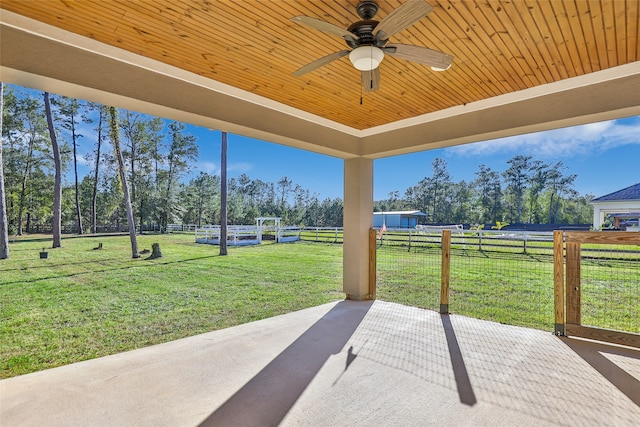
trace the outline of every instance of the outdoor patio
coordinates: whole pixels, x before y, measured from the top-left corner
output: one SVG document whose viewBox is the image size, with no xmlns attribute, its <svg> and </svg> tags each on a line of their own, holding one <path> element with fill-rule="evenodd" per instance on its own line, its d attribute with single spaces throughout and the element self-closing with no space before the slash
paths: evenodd
<svg viewBox="0 0 640 427">
<path fill-rule="evenodd" d="M 178 426 L 213 425 L 236 426 L 297 425 L 343 426 L 486 425 L 573 425 L 636 425 L 640 415 L 640 352 L 631 349 L 554 336 L 551 332 L 527 329 L 453 315 L 443 316 L 435 312 L 380 301 L 368 302 L 341 301 L 248 324 L 125 353 L 0 381 L 0 423 L 4 426 L 56 425 L 113 426 L 129 425 Z"/>
</svg>

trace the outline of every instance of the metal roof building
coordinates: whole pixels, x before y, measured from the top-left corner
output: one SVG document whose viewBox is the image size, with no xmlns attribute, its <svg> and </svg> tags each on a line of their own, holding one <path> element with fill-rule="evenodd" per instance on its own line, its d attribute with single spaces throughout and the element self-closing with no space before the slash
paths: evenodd
<svg viewBox="0 0 640 427">
<path fill-rule="evenodd" d="M 373 227 L 382 227 L 384 225 L 389 228 L 415 228 L 418 223 L 420 218 L 426 218 L 428 215 L 418 210 L 410 210 L 408 211 L 398 211 L 376 212 L 373 213 Z"/>
<path fill-rule="evenodd" d="M 607 214 L 614 218 L 616 228 L 620 228 L 620 219 L 640 219 L 640 182 L 631 186 L 594 199 L 591 202 L 594 208 L 593 230 L 597 230 L 601 228 Z M 626 229 L 629 231 L 640 231 L 640 227 L 638 225 Z"/>
</svg>

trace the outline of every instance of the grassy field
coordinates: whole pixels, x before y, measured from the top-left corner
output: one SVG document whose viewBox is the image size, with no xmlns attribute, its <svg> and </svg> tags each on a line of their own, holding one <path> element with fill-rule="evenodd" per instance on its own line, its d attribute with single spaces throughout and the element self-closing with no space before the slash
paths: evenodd
<svg viewBox="0 0 640 427">
<path fill-rule="evenodd" d="M 10 243 L 11 259 L 0 261 L 0 377 L 4 378 L 194 335 L 342 299 L 342 244 L 303 242 L 229 248 L 229 257 L 219 257 L 217 246 L 195 244 L 193 234 L 139 235 L 139 247 L 150 249 L 152 243 L 160 242 L 163 259 L 132 259 L 128 236 L 65 237 L 62 249 L 49 250 L 49 259 L 39 259 L 39 250 L 51 246 L 51 237 L 33 236 Z M 553 263 L 550 255 L 484 251 L 456 246 L 451 254 L 450 312 L 488 320 L 553 331 Z M 597 258 L 582 261 L 583 324 L 640 333 L 640 259 L 635 255 L 635 261 Z M 438 244 L 408 247 L 385 244 L 377 249 L 378 299 L 435 310 L 439 310 L 441 254 Z M 102 241 L 103 250 L 93 250 Z"/>
<path fill-rule="evenodd" d="M 10 259 L 0 262 L 0 376 L 4 378 L 194 335 L 342 299 L 342 247 L 337 245 L 302 243 L 229 248 L 229 256 L 219 257 L 217 246 L 195 244 L 193 235 L 139 235 L 138 242 L 141 250 L 159 242 L 164 256 L 156 260 L 132 259 L 128 236 L 72 237 L 63 239 L 63 248 L 49 250 L 49 259 L 39 259 L 40 249 L 51 246 L 51 238 L 30 237 L 10 244 Z M 103 243 L 103 250 L 93 250 L 99 242 Z"/>
</svg>

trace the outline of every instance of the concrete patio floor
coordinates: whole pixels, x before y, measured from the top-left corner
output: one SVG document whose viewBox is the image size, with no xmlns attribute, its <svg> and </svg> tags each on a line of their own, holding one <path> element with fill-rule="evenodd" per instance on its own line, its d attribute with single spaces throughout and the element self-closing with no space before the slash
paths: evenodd
<svg viewBox="0 0 640 427">
<path fill-rule="evenodd" d="M 0 381 L 0 424 L 4 426 L 267 426 L 274 425 L 297 426 L 525 426 L 563 425 L 572 426 L 637 426 L 640 419 L 640 351 L 580 340 L 554 337 L 553 333 L 505 325 L 454 315 L 442 316 L 438 313 L 381 301 L 367 302 L 342 301 L 159 345 Z"/>
</svg>

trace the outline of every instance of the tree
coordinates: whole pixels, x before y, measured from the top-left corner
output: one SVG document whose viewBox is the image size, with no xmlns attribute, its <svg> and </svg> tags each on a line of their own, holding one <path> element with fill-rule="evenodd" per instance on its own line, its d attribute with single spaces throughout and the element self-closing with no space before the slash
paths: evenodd
<svg viewBox="0 0 640 427">
<path fill-rule="evenodd" d="M 162 225 L 165 231 L 172 213 L 177 207 L 174 198 L 177 183 L 182 173 L 186 172 L 189 168 L 189 165 L 198 157 L 198 149 L 195 138 L 191 135 L 187 135 L 183 134 L 185 127 L 182 123 L 172 122 L 169 126 L 169 135 L 171 142 L 166 159 L 168 168 L 163 173 L 165 189 L 164 187 Z"/>
<path fill-rule="evenodd" d="M 132 253 L 132 258 L 139 258 L 140 256 L 137 244 L 135 223 L 131 203 L 128 187 L 124 161 L 120 146 L 120 142 L 118 120 L 118 113 L 115 107 L 110 107 L 110 128 L 111 140 L 113 144 L 116 157 L 117 157 L 119 173 L 123 194 L 131 243 Z"/>
<path fill-rule="evenodd" d="M 502 174 L 505 179 L 506 187 L 506 193 L 511 195 L 515 198 L 515 202 L 517 207 L 517 223 L 521 223 L 522 203 L 523 195 L 529 180 L 532 156 L 517 155 L 506 162 L 511 166 Z"/>
<path fill-rule="evenodd" d="M 42 168 L 48 168 L 51 160 L 50 147 L 46 140 L 47 126 L 41 106 L 42 102 L 32 96 L 15 96 L 12 90 L 8 92 L 9 97 L 5 96 L 5 106 L 3 130 L 3 135 L 7 144 L 4 148 L 5 193 L 7 206 L 7 215 L 9 225 L 13 224 L 13 228 L 18 235 L 22 235 L 25 215 L 29 218 L 30 213 L 28 202 L 34 187 L 30 182 L 37 172 L 42 172 L 38 175 L 47 177 Z M 52 181 L 48 188 L 54 186 Z"/>
<path fill-rule="evenodd" d="M 452 184 L 451 189 L 453 206 L 452 207 L 452 215 L 448 220 L 448 222 L 458 224 L 468 222 L 471 216 L 471 206 L 472 190 L 471 186 L 466 183 L 463 179 L 462 181 Z"/>
<path fill-rule="evenodd" d="M 293 183 L 289 178 L 285 176 L 280 179 L 277 183 L 280 190 L 280 197 L 279 206 L 281 215 L 284 214 L 287 209 L 288 205 L 287 201 L 289 193 L 293 185 Z"/>
<path fill-rule="evenodd" d="M 143 115 L 126 111 L 121 127 L 124 135 L 126 148 L 123 152 L 123 157 L 128 161 L 130 178 L 129 182 L 132 205 L 137 213 L 140 224 L 140 230 L 142 234 L 144 222 L 150 213 L 150 209 L 154 199 L 157 199 L 158 177 L 153 175 L 158 173 L 159 152 L 161 145 L 163 123 L 160 118 L 147 118 Z"/>
<path fill-rule="evenodd" d="M 4 180 L 3 155 L 2 156 L 3 148 L 3 144 L 1 136 L 2 134 L 2 129 L 4 110 L 4 83 L 0 81 L 0 259 L 8 259 L 10 254 L 8 236 L 8 226 L 6 210 L 6 202 Z"/>
<path fill-rule="evenodd" d="M 92 105 L 92 107 L 98 111 L 98 122 L 96 130 L 97 132 L 95 158 L 93 176 L 91 212 L 91 229 L 92 233 L 97 233 L 97 201 L 98 195 L 99 173 L 99 169 L 101 161 L 101 150 L 103 135 L 104 123 L 105 125 L 107 111 L 106 107 L 99 105 Z"/>
<path fill-rule="evenodd" d="M 62 170 L 60 152 L 55 131 L 48 92 L 44 92 L 44 100 L 47 122 L 52 145 L 55 168 L 54 199 L 52 230 L 53 234 L 53 248 L 61 247 L 61 215 L 62 193 Z"/>
<path fill-rule="evenodd" d="M 479 223 L 491 223 L 502 219 L 500 214 L 501 208 L 500 204 L 501 196 L 501 188 L 500 177 L 498 173 L 485 165 L 481 164 L 475 174 L 477 177 L 474 183 L 476 195 L 476 201 L 475 203 L 477 211 L 476 215 L 474 219 Z"/>
<path fill-rule="evenodd" d="M 573 184 L 577 176 L 575 174 L 565 175 L 563 172 L 566 168 L 562 161 L 556 163 L 549 169 L 547 177 L 547 186 L 549 197 L 548 224 L 552 224 L 556 223 L 560 206 L 560 201 L 565 194 L 573 198 L 577 193 L 573 188 Z"/>
<path fill-rule="evenodd" d="M 183 219 L 183 222 L 190 223 L 196 223 L 199 228 L 203 223 L 210 224 L 215 224 L 215 216 L 218 206 L 216 197 L 220 187 L 219 177 L 202 172 L 195 178 L 191 180 L 186 187 L 182 197 L 186 200 L 186 214 L 187 220 Z"/>
<path fill-rule="evenodd" d="M 83 234 L 82 216 L 80 206 L 80 199 L 77 154 L 77 149 L 78 139 L 83 136 L 76 131 L 76 126 L 78 123 L 75 118 L 79 113 L 80 107 L 80 103 L 77 99 L 65 98 L 58 98 L 54 103 L 58 105 L 59 110 L 63 117 L 62 127 L 69 132 L 71 139 L 73 154 L 74 180 L 75 184 L 75 197 L 76 223 L 78 234 Z"/>
<path fill-rule="evenodd" d="M 220 223 L 221 227 L 220 238 L 220 250 L 219 254 L 222 256 L 227 256 L 227 133 L 222 131 L 221 152 L 221 161 L 220 202 Z"/>
<path fill-rule="evenodd" d="M 541 211 L 542 213 L 542 208 L 540 206 L 539 199 L 540 195 L 546 186 L 548 173 L 548 165 L 539 160 L 535 160 L 532 164 L 530 170 L 528 194 L 529 216 L 529 223 L 540 223 L 543 221 Z"/>
<path fill-rule="evenodd" d="M 435 221 L 439 223 L 446 222 L 450 211 L 450 205 L 447 200 L 447 195 L 449 191 L 451 184 L 450 176 L 447 170 L 447 165 L 446 161 L 440 158 L 435 158 L 432 163 L 432 167 L 433 171 L 430 184 L 433 200 L 433 217 Z"/>
</svg>

